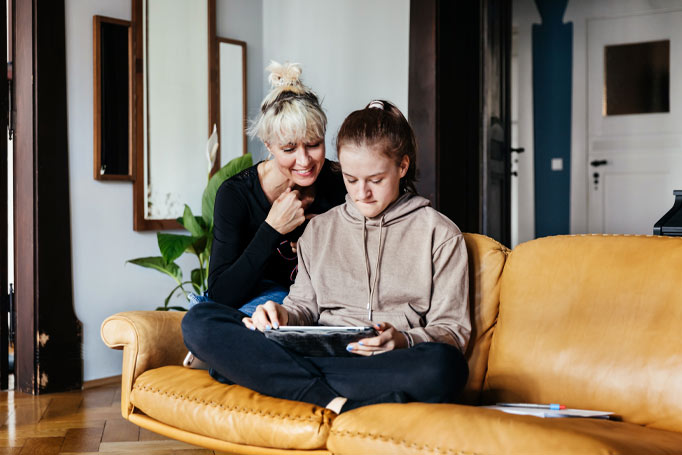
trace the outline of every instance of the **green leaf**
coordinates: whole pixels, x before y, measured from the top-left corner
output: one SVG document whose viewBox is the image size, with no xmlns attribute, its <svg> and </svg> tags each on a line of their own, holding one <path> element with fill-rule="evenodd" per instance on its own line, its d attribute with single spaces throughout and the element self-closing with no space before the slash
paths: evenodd
<svg viewBox="0 0 682 455">
<path fill-rule="evenodd" d="M 206 236 L 201 236 L 203 237 L 195 237 L 193 242 L 187 249 L 190 253 L 198 255 L 205 250 L 207 241 L 208 240 Z"/>
<path fill-rule="evenodd" d="M 213 238 L 212 231 L 207 234 L 206 240 L 207 240 L 205 248 L 201 253 L 199 257 L 201 264 L 205 271 L 205 276 L 208 277 L 210 264 L 210 258 L 212 246 Z M 204 287 L 207 288 L 207 285 Z"/>
<path fill-rule="evenodd" d="M 184 311 L 189 311 L 185 308 L 180 306 L 170 306 L 172 307 L 168 307 L 166 310 Z"/>
<path fill-rule="evenodd" d="M 179 286 L 174 288 L 173 289 L 164 301 L 164 307 L 167 308 L 168 306 L 168 304 L 173 295 L 178 288 Z"/>
<path fill-rule="evenodd" d="M 199 223 L 197 219 L 193 214 L 189 206 L 186 203 L 183 216 L 183 223 L 184 228 L 188 230 L 194 237 L 201 237 L 205 235 L 205 231 L 203 227 Z"/>
<path fill-rule="evenodd" d="M 192 283 L 187 281 L 181 283 L 177 286 L 172 289 L 170 293 L 164 301 L 164 307 L 167 308 L 170 300 L 177 290 L 183 288 L 184 283 L 185 284 L 190 284 Z"/>
<path fill-rule="evenodd" d="M 187 311 L 187 309 L 183 307 L 179 306 L 175 306 L 167 307 L 160 306 L 155 309 L 155 311 L 168 311 L 172 310 L 179 311 Z"/>
<path fill-rule="evenodd" d="M 201 294 L 201 290 L 203 287 L 203 278 L 201 272 L 201 271 L 198 267 L 197 269 L 193 269 L 191 272 L 191 282 L 194 289 L 197 294 Z"/>
<path fill-rule="evenodd" d="M 213 240 L 213 235 L 212 230 L 207 237 L 207 242 L 205 252 L 206 258 L 209 258 L 211 253 Z"/>
<path fill-rule="evenodd" d="M 204 231 L 204 233 L 207 229 L 206 223 L 204 219 L 200 216 L 194 216 L 194 218 L 199 225 Z M 183 217 L 177 217 L 175 220 L 184 228 L 185 226 L 185 222 Z"/>
<path fill-rule="evenodd" d="M 198 240 L 194 237 L 182 235 L 161 233 L 160 232 L 156 234 L 159 248 L 164 260 L 168 263 L 172 262 L 183 254 L 191 245 Z"/>
<path fill-rule="evenodd" d="M 126 261 L 139 266 L 156 270 L 166 274 L 173 278 L 176 282 L 180 283 L 182 280 L 182 271 L 178 265 L 173 262 L 167 263 L 163 257 L 144 257 Z"/>
<path fill-rule="evenodd" d="M 199 224 L 203 230 L 204 233 L 208 233 L 210 231 L 209 227 L 206 223 L 202 216 L 196 216 L 194 217 L 196 221 Z"/>
<path fill-rule="evenodd" d="M 203 193 L 202 200 L 202 216 L 207 226 L 211 226 L 213 222 L 213 214 L 216 195 L 218 189 L 223 182 L 229 178 L 237 174 L 243 170 L 253 165 L 252 155 L 248 153 L 240 157 L 235 158 L 229 162 L 211 177 Z"/>
</svg>

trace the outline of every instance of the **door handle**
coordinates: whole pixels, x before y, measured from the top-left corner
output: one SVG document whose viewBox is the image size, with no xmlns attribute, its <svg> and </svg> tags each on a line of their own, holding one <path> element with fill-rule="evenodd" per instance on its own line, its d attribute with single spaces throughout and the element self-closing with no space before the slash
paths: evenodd
<svg viewBox="0 0 682 455">
<path fill-rule="evenodd" d="M 519 148 L 510 148 L 510 151 L 514 153 L 523 153 L 525 150 L 525 148 L 521 147 L 517 147 Z"/>
<path fill-rule="evenodd" d="M 590 165 L 594 167 L 597 167 L 608 164 L 608 161 L 606 160 L 594 160 L 590 162 Z"/>
</svg>

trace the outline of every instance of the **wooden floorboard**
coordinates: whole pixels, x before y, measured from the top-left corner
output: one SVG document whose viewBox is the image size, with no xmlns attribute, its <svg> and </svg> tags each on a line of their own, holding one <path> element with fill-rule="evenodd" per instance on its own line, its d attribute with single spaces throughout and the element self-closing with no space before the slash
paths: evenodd
<svg viewBox="0 0 682 455">
<path fill-rule="evenodd" d="M 43 437 L 39 438 L 31 438 L 27 439 L 19 454 L 22 455 L 58 455 L 64 438 L 56 437 Z"/>
<path fill-rule="evenodd" d="M 34 396 L 13 391 L 0 392 L 0 455 L 86 455 L 90 454 L 127 455 L 135 454 L 156 455 L 216 455 L 220 453 L 183 443 L 138 427 L 123 419 L 120 413 L 120 385 L 106 381 L 101 385 L 87 388 L 81 391 Z"/>
<path fill-rule="evenodd" d="M 72 452 L 76 453 L 81 452 L 98 452 L 102 436 L 102 428 L 95 428 L 75 428 L 67 430 L 65 434 L 64 440 L 60 450 L 62 452 Z"/>
<path fill-rule="evenodd" d="M 146 429 L 140 428 L 139 439 L 141 441 L 163 440 L 167 440 L 170 439 L 166 437 L 157 433 L 155 433 Z"/>
<path fill-rule="evenodd" d="M 101 441 L 102 443 L 113 442 L 118 442 L 139 441 L 139 427 L 125 420 L 116 421 L 114 420 L 106 421 Z"/>
</svg>

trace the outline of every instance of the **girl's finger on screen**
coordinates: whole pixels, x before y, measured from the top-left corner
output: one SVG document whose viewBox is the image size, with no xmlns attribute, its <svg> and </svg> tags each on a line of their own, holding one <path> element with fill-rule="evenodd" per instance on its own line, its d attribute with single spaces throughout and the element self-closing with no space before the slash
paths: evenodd
<svg viewBox="0 0 682 455">
<path fill-rule="evenodd" d="M 267 301 L 265 305 L 264 304 L 264 309 L 266 313 L 267 318 L 266 329 L 268 330 L 273 329 L 279 329 L 279 319 L 276 306 L 278 304 L 272 301 Z"/>
<path fill-rule="evenodd" d="M 260 331 L 265 331 L 266 327 L 269 323 L 268 317 L 263 305 L 259 305 L 254 312 L 252 318 L 255 327 Z"/>
</svg>

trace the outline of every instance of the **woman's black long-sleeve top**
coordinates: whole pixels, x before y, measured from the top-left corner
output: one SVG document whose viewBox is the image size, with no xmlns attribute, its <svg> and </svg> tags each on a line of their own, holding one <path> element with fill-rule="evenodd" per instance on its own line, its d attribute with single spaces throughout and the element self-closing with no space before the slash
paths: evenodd
<svg viewBox="0 0 682 455">
<path fill-rule="evenodd" d="M 286 235 L 282 235 L 264 221 L 271 207 L 258 178 L 257 164 L 224 181 L 217 192 L 214 210 L 214 237 L 209 267 L 208 286 L 208 296 L 215 301 L 238 309 L 251 297 L 255 287 L 262 279 L 270 280 L 288 288 L 293 282 L 297 261 L 296 254 L 291 251 L 289 242 L 298 240 L 304 229 L 306 223 Z M 330 161 L 326 159 L 316 181 L 315 199 L 305 213 L 320 214 L 344 202 L 346 192 L 341 174 L 332 170 Z"/>
</svg>

